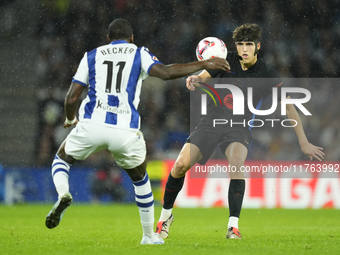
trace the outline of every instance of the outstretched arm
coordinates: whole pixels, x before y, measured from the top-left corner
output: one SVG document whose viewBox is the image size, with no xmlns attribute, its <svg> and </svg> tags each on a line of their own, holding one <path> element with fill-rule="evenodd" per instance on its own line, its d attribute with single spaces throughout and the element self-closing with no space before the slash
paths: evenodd
<svg viewBox="0 0 340 255">
<path fill-rule="evenodd" d="M 156 64 L 151 67 L 149 74 L 150 76 L 154 76 L 165 80 L 178 78 L 183 77 L 190 74 L 203 69 L 220 69 L 225 71 L 229 69 L 230 67 L 226 59 L 218 58 L 211 58 L 211 59 L 183 64 L 172 64 L 170 65 Z"/>
<path fill-rule="evenodd" d="M 78 121 L 76 118 L 76 114 L 78 107 L 78 101 L 83 91 L 86 87 L 83 86 L 78 83 L 72 82 L 68 92 L 65 98 L 64 104 L 66 119 L 64 123 L 64 128 L 67 128 L 78 123 Z"/>
<path fill-rule="evenodd" d="M 309 143 L 304 131 L 300 117 L 293 104 L 287 104 L 286 106 L 287 114 L 288 118 L 294 120 L 298 123 L 294 128 L 294 129 L 297 135 L 302 152 L 311 160 L 314 158 L 320 161 L 322 161 L 324 157 L 323 148 L 319 147 L 316 146 L 310 143 Z M 291 122 L 293 123 L 291 124 L 296 124 L 296 123 Z"/>
</svg>

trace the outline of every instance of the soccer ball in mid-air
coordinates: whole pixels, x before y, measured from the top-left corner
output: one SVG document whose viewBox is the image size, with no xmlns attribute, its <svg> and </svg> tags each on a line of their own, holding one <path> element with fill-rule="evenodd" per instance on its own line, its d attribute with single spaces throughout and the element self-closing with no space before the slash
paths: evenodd
<svg viewBox="0 0 340 255">
<path fill-rule="evenodd" d="M 199 42 L 196 48 L 196 55 L 198 60 L 204 60 L 209 59 L 215 57 L 226 58 L 227 54 L 227 49 L 224 42 L 220 39 L 215 37 L 206 37 Z"/>
</svg>

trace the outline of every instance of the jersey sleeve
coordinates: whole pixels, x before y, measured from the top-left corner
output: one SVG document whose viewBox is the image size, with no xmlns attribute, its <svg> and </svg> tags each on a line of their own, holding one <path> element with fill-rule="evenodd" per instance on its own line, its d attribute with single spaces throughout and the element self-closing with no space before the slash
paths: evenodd
<svg viewBox="0 0 340 255">
<path fill-rule="evenodd" d="M 206 70 L 209 74 L 211 77 L 212 78 L 214 78 L 218 76 L 221 72 L 221 70 L 215 69 L 206 69 Z"/>
<path fill-rule="evenodd" d="M 87 61 L 87 53 L 85 53 L 79 65 L 76 73 L 73 77 L 72 82 L 78 83 L 84 86 L 87 86 L 89 77 L 89 71 Z"/>
<path fill-rule="evenodd" d="M 149 52 L 149 51 L 146 47 L 142 47 L 140 48 L 141 60 L 142 70 L 147 74 L 149 75 L 150 70 L 153 65 L 158 64 L 162 64 L 162 62 L 160 62 L 156 56 Z"/>
</svg>

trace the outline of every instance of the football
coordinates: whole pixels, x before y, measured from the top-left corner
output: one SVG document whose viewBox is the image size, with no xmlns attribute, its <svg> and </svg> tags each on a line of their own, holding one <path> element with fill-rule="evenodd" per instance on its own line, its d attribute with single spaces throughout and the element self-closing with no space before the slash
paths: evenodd
<svg viewBox="0 0 340 255">
<path fill-rule="evenodd" d="M 220 39 L 215 37 L 206 37 L 199 42 L 196 48 L 196 55 L 198 60 L 204 60 L 209 59 L 215 57 L 226 58 L 227 54 L 227 49 L 224 42 Z"/>
</svg>

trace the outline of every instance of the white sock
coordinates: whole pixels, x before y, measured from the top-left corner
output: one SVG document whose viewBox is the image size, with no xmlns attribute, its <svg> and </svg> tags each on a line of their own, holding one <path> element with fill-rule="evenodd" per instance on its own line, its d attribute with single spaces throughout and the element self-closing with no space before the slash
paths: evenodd
<svg viewBox="0 0 340 255">
<path fill-rule="evenodd" d="M 53 181 L 56 188 L 58 194 L 58 198 L 62 197 L 62 196 L 68 192 L 69 192 L 69 172 L 70 166 L 68 163 L 61 159 L 57 156 L 55 156 L 55 158 L 52 164 L 52 171 Z"/>
<path fill-rule="evenodd" d="M 231 216 L 230 218 L 229 216 L 228 228 L 233 227 L 237 228 L 238 230 L 238 224 L 239 218 L 237 217 Z"/>
<path fill-rule="evenodd" d="M 154 200 L 151 188 L 151 186 L 147 173 L 146 174 L 142 180 L 134 182 L 133 183 L 134 188 L 135 192 L 135 198 L 137 205 L 139 209 L 140 217 L 143 231 L 143 235 L 147 235 L 151 237 L 155 236 L 154 235 L 154 229 L 153 231 L 154 223 Z"/>
<path fill-rule="evenodd" d="M 166 209 L 162 208 L 162 209 L 159 221 L 165 221 L 171 216 L 172 212 L 172 208 L 170 209 Z"/>
</svg>

